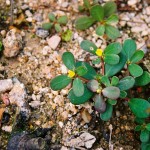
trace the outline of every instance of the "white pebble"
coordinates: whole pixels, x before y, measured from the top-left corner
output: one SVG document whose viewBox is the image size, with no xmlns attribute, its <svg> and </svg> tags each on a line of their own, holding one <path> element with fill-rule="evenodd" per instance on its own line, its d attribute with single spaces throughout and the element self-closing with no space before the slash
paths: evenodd
<svg viewBox="0 0 150 150">
<path fill-rule="evenodd" d="M 48 45 L 53 49 L 55 50 L 59 44 L 61 40 L 61 38 L 57 35 L 55 35 L 49 38 L 47 38 Z"/>
<path fill-rule="evenodd" d="M 59 124 L 60 128 L 62 128 L 64 126 L 63 122 L 60 121 Z"/>
<path fill-rule="evenodd" d="M 3 126 L 2 129 L 3 131 L 10 132 L 12 131 L 12 126 Z"/>
<path fill-rule="evenodd" d="M 150 6 L 146 8 L 146 14 L 149 15 L 150 15 Z"/>
<path fill-rule="evenodd" d="M 9 6 L 10 4 L 10 0 L 6 0 L 6 5 Z"/>
</svg>

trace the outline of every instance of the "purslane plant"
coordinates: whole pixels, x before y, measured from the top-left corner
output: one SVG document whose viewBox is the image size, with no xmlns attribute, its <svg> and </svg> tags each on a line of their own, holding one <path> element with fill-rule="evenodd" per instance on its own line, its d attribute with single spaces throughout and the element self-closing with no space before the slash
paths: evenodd
<svg viewBox="0 0 150 150">
<path fill-rule="evenodd" d="M 64 75 L 60 75 L 51 80 L 50 84 L 51 90 L 60 90 L 64 88 L 71 83 L 71 88 L 68 94 L 68 99 L 69 97 L 71 103 L 75 105 L 79 105 L 84 103 L 91 99 L 93 100 L 95 109 L 100 113 L 100 118 L 105 121 L 109 120 L 111 118 L 113 110 L 113 106 L 117 104 L 117 99 L 123 99 L 127 97 L 129 99 L 128 103 L 132 111 L 137 117 L 141 118 L 150 117 L 150 104 L 145 100 L 138 98 L 132 98 L 129 91 L 132 87 L 137 86 L 142 86 L 146 85 L 150 83 L 150 73 L 142 69 L 137 63 L 143 58 L 144 54 L 143 50 L 137 50 L 135 41 L 131 39 L 126 39 L 122 45 L 118 42 L 112 43 L 107 46 L 104 50 L 100 49 L 93 43 L 87 40 L 82 41 L 80 46 L 84 50 L 91 53 L 91 54 L 96 55 L 99 60 L 100 58 L 101 67 L 99 74 L 88 62 L 75 61 L 73 54 L 70 52 L 65 52 L 62 56 L 62 60 L 65 65 L 68 69 L 68 74 Z M 117 73 L 124 69 L 125 64 L 127 67 L 126 72 L 127 76 L 122 75 L 122 78 L 118 78 Z"/>
<path fill-rule="evenodd" d="M 99 23 L 99 25 L 96 29 L 96 34 L 100 36 L 106 35 L 109 39 L 115 39 L 119 37 L 121 35 L 119 31 L 116 27 L 113 26 L 113 24 L 118 22 L 118 15 L 116 15 L 117 7 L 115 3 L 111 1 L 109 2 L 108 2 L 103 6 L 97 4 L 91 7 L 90 3 L 88 2 L 84 3 L 85 7 L 90 10 L 90 16 L 85 16 L 81 17 L 76 20 L 75 25 L 77 29 L 84 30 L 88 28 L 92 25 L 97 22 Z"/>
<path fill-rule="evenodd" d="M 58 31 L 58 33 L 62 31 L 62 27 L 60 26 L 65 25 L 66 25 L 68 21 L 68 19 L 66 15 L 62 16 L 61 16 L 57 18 L 56 17 L 53 13 L 49 13 L 48 17 L 49 17 L 50 22 L 44 23 L 42 24 L 42 28 L 46 30 L 50 30 L 48 31 L 52 30 L 53 27 L 57 33 Z"/>
</svg>

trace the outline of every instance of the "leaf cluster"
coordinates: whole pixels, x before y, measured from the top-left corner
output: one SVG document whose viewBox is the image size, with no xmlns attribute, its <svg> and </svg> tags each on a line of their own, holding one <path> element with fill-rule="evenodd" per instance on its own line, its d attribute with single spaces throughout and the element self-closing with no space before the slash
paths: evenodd
<svg viewBox="0 0 150 150">
<path fill-rule="evenodd" d="M 77 29 L 84 30 L 88 28 L 92 25 L 97 22 L 99 22 L 99 26 L 96 29 L 96 34 L 100 36 L 102 36 L 106 34 L 109 39 L 115 39 L 119 37 L 120 35 L 120 34 L 119 30 L 115 27 L 114 28 L 113 24 L 118 22 L 118 15 L 116 15 L 117 7 L 115 3 L 111 1 L 110 1 L 106 3 L 102 6 L 98 4 L 91 6 L 89 0 L 84 0 L 84 3 L 83 8 L 89 10 L 90 14 L 90 16 L 84 16 L 80 17 L 76 20 L 75 25 Z"/>
<path fill-rule="evenodd" d="M 60 33 L 62 31 L 62 27 L 60 26 L 65 25 L 66 25 L 68 21 L 68 19 L 66 15 L 58 17 L 56 17 L 53 13 L 49 13 L 48 16 L 50 22 L 44 23 L 43 22 L 42 27 L 43 29 L 51 31 L 52 29 L 53 28 L 54 28 L 56 32 Z"/>
<path fill-rule="evenodd" d="M 148 120 L 148 119 L 150 116 L 150 105 L 149 101 L 143 99 L 135 98 L 134 98 L 129 101 L 129 106 L 132 111 L 135 115 L 136 116 L 135 120 L 138 124 L 140 124 L 135 127 L 135 131 L 139 131 L 140 133 L 140 139 L 142 143 L 141 145 L 141 149 L 144 150 L 149 150 L 150 148 L 150 124 Z"/>
<path fill-rule="evenodd" d="M 128 90 L 135 86 L 142 86 L 146 85 L 150 83 L 150 73 L 144 70 L 140 66 L 136 64 L 143 58 L 144 54 L 142 50 L 137 50 L 135 41 L 131 39 L 126 39 L 122 45 L 118 42 L 111 43 L 103 50 L 98 48 L 95 44 L 90 41 L 86 40 L 82 41 L 80 45 L 82 49 L 92 54 L 97 56 L 97 59 L 100 59 L 100 63 L 104 66 L 104 70 L 101 70 L 101 73 L 97 73 L 93 66 L 86 62 L 75 61 L 73 54 L 70 52 L 65 52 L 62 56 L 63 62 L 68 69 L 68 75 L 60 75 L 51 80 L 50 85 L 53 90 L 60 90 L 68 86 L 71 82 L 71 88 L 68 94 L 68 99 L 69 97 L 71 103 L 75 105 L 79 105 L 84 103 L 91 99 L 92 99 L 94 104 L 95 110 L 100 113 L 100 118 L 105 121 L 109 120 L 111 118 L 113 110 L 113 106 L 117 104 L 117 99 L 121 98 L 122 99 L 128 97 Z M 129 101 L 129 105 L 134 114 L 138 116 L 142 114 L 144 117 L 148 117 L 149 113 L 145 110 L 150 108 L 147 101 L 139 99 L 132 99 Z M 128 66 L 126 71 L 130 74 L 119 79 L 117 73 L 124 69 L 125 64 Z M 141 109 L 137 108 L 144 104 Z M 131 70 L 132 64 L 134 66 Z M 140 67 L 141 71 L 138 71 Z M 139 103 L 135 102 L 139 100 Z"/>
</svg>

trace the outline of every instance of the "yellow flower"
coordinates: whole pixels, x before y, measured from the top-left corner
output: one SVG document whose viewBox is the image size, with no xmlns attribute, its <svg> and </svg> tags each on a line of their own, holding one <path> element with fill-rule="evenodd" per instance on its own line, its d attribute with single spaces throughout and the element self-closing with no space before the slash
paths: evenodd
<svg viewBox="0 0 150 150">
<path fill-rule="evenodd" d="M 97 49 L 96 52 L 97 56 L 102 56 L 103 52 L 103 50 L 101 49 Z"/>
<path fill-rule="evenodd" d="M 101 93 L 101 89 L 97 89 L 96 93 L 97 91 L 97 93 Z"/>
<path fill-rule="evenodd" d="M 69 70 L 68 73 L 68 77 L 73 78 L 75 76 L 75 72 L 71 70 Z"/>
</svg>

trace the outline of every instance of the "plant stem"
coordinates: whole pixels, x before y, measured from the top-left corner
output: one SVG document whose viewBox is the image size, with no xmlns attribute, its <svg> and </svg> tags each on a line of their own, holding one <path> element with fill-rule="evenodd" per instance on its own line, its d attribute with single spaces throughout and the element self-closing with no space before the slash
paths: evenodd
<svg viewBox="0 0 150 150">
<path fill-rule="evenodd" d="M 13 25 L 14 18 L 13 15 L 14 3 L 14 2 L 15 1 L 11 0 L 11 19 L 10 24 Z"/>
<path fill-rule="evenodd" d="M 87 83 L 89 80 L 86 79 L 80 76 L 77 77 L 79 78 L 83 81 Z"/>
<path fill-rule="evenodd" d="M 101 72 L 103 76 L 105 73 L 104 61 L 102 57 L 100 57 L 101 61 L 102 68 Z"/>
</svg>

